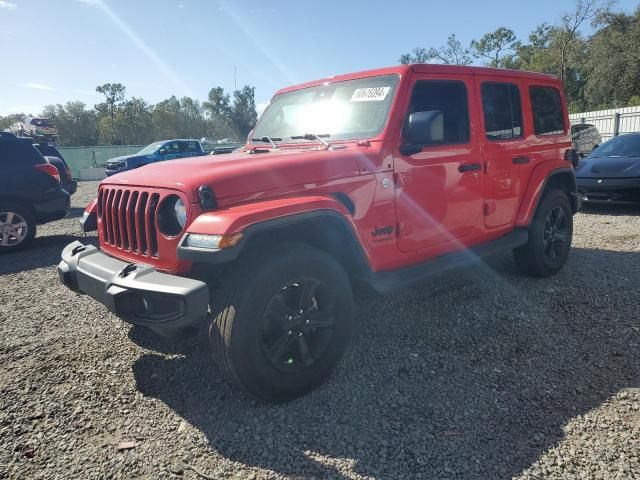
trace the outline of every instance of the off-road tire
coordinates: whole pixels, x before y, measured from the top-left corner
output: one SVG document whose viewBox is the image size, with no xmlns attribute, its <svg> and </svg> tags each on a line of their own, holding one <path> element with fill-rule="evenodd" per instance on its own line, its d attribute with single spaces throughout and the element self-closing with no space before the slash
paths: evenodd
<svg viewBox="0 0 640 480">
<path fill-rule="evenodd" d="M 31 209 L 18 203 L 12 202 L 0 202 L 0 222 L 6 221 L 5 213 L 9 212 L 14 214 L 14 219 L 20 217 L 26 222 L 26 231 L 23 238 L 17 243 L 6 245 L 2 245 L 4 236 L 0 235 L 0 254 L 4 253 L 17 252 L 29 246 L 32 242 L 36 234 L 37 223 L 34 215 Z"/>
<path fill-rule="evenodd" d="M 546 277 L 556 274 L 563 266 L 568 258 L 571 246 L 573 229 L 573 214 L 569 199 L 564 191 L 557 189 L 549 189 L 544 194 L 529 228 L 529 236 L 528 243 L 521 247 L 514 249 L 513 253 L 518 269 L 525 274 L 538 277 Z M 555 259 L 548 254 L 549 250 L 548 240 L 550 232 L 545 230 L 545 226 L 549 226 L 548 221 L 551 214 L 561 211 L 564 219 L 562 235 L 565 239 L 561 247 L 554 251 Z M 557 233 L 561 229 L 556 229 Z"/>
<path fill-rule="evenodd" d="M 325 381 L 342 358 L 350 337 L 352 328 L 354 303 L 350 281 L 340 264 L 328 254 L 311 246 L 299 244 L 290 244 L 279 248 L 250 254 L 240 261 L 212 294 L 211 314 L 212 320 L 208 329 L 209 340 L 216 360 L 231 379 L 252 395 L 266 401 L 277 402 L 287 401 L 305 394 Z M 323 304 L 332 304 L 333 324 L 324 336 L 324 348 L 313 363 L 307 367 L 305 362 L 295 365 L 305 370 L 295 373 L 279 371 L 280 364 L 271 362 L 264 346 L 265 321 L 272 322 L 271 307 L 273 299 L 289 288 L 292 295 L 306 280 L 319 282 L 322 286 Z M 309 342 L 316 333 L 314 328 L 315 333 L 309 332 Z M 311 300 L 319 305 L 318 298 Z M 315 294 L 320 299 L 319 289 Z"/>
</svg>

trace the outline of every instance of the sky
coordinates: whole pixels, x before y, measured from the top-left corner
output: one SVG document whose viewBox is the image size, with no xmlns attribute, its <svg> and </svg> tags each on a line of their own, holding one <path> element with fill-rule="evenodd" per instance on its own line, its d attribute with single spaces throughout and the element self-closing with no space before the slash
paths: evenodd
<svg viewBox="0 0 640 480">
<path fill-rule="evenodd" d="M 524 41 L 534 27 L 543 22 L 555 22 L 561 14 L 572 9 L 575 0 L 543 0 L 515 2 L 511 0 L 451 0 L 447 2 L 427 0 L 324 0 L 320 2 L 287 0 L 0 0 L 0 42 L 2 46 L 2 67 L 0 75 L 0 115 L 21 112 L 38 114 L 45 105 L 79 100 L 91 107 L 102 100 L 94 87 L 108 82 L 125 84 L 127 97 L 136 96 L 154 103 L 174 95 L 205 100 L 210 87 L 219 86 L 230 92 L 237 86 L 250 85 L 256 87 L 256 102 L 261 110 L 276 90 L 282 87 L 332 75 L 398 64 L 399 56 L 417 46 L 442 46 L 453 32 L 464 45 L 501 26 L 510 27 Z M 638 0 L 619 0 L 615 8 L 629 12 L 638 7 Z"/>
</svg>

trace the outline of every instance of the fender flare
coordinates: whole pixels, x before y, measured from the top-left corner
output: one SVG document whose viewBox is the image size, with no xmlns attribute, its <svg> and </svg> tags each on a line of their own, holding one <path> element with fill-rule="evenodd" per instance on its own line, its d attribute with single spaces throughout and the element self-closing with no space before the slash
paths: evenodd
<svg viewBox="0 0 640 480">
<path fill-rule="evenodd" d="M 542 182 L 536 180 L 536 175 L 542 176 L 541 174 L 544 169 L 544 164 L 537 169 L 533 171 L 530 177 L 528 186 L 523 197 L 516 219 L 516 227 L 528 227 L 542 197 L 542 195 L 553 178 L 562 175 L 567 175 L 571 177 L 571 182 L 570 201 L 575 214 L 580 206 L 580 199 L 577 190 L 574 169 L 570 166 L 563 166 L 555 168 L 551 171 L 547 171 Z"/>
<path fill-rule="evenodd" d="M 241 205 L 224 210 L 219 210 L 202 214 L 194 220 L 183 235 L 177 248 L 177 255 L 180 260 L 218 264 L 226 263 L 236 259 L 258 235 L 285 227 L 302 227 L 305 223 L 323 221 L 337 222 L 341 229 L 349 249 L 350 259 L 354 261 L 361 273 L 366 274 L 371 271 L 370 264 L 358 234 L 349 209 L 338 199 L 331 196 L 315 196 L 290 199 L 285 199 Z M 212 250 L 184 246 L 188 233 L 213 234 L 222 235 L 227 234 L 242 233 L 243 237 L 237 245 L 223 250 Z"/>
</svg>

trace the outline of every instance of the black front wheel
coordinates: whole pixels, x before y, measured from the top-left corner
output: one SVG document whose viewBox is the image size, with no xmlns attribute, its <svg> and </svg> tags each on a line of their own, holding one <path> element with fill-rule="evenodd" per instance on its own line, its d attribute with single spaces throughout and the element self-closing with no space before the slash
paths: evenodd
<svg viewBox="0 0 640 480">
<path fill-rule="evenodd" d="M 353 320 L 353 299 L 349 280 L 343 269 L 330 255 L 307 245 L 290 245 L 286 248 L 257 254 L 240 262 L 213 295 L 212 310 L 213 320 L 209 328 L 209 336 L 216 358 L 233 380 L 253 395 L 269 401 L 286 401 L 302 395 L 322 383 L 331 373 L 342 357 L 349 339 Z"/>
<path fill-rule="evenodd" d="M 525 273 L 541 277 L 546 277 L 557 273 L 567 261 L 571 247 L 573 230 L 573 215 L 570 203 L 566 194 L 562 190 L 553 189 L 546 192 L 535 214 L 529 230 L 529 239 L 527 244 L 514 250 L 514 256 L 519 269 Z"/>
</svg>

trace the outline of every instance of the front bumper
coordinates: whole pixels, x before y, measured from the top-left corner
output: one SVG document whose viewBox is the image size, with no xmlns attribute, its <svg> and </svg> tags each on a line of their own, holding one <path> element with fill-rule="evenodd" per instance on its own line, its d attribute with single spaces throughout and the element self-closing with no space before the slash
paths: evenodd
<svg viewBox="0 0 640 480">
<path fill-rule="evenodd" d="M 128 323 L 148 327 L 165 336 L 179 336 L 195 328 L 204 320 L 208 312 L 209 290 L 206 284 L 197 280 L 161 273 L 146 265 L 127 263 L 104 254 L 95 247 L 75 241 L 65 247 L 62 253 L 62 259 L 58 266 L 58 273 L 62 283 L 75 292 L 88 295 L 106 306 L 112 312 Z"/>
<path fill-rule="evenodd" d="M 592 202 L 623 202 L 627 201 L 636 202 L 640 201 L 640 178 L 577 178 L 577 189 L 582 194 L 585 201 Z"/>
</svg>

